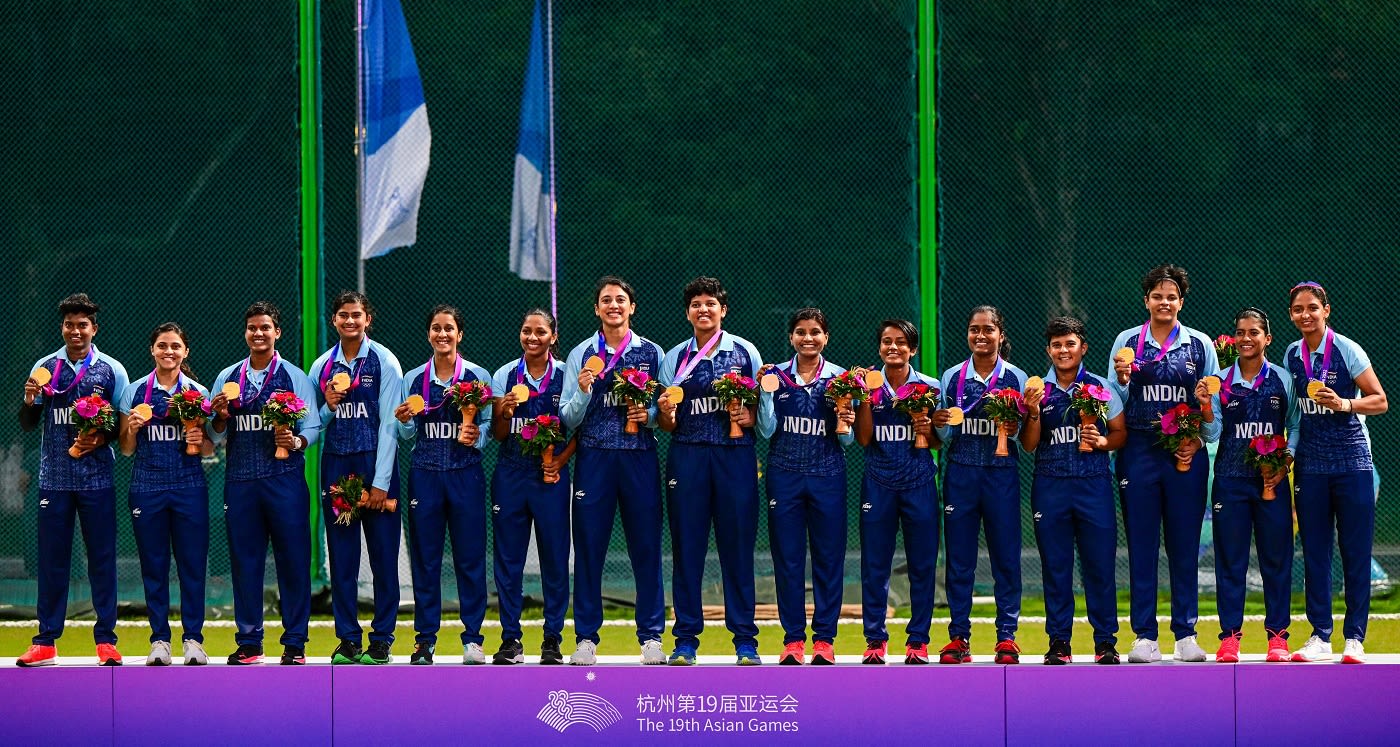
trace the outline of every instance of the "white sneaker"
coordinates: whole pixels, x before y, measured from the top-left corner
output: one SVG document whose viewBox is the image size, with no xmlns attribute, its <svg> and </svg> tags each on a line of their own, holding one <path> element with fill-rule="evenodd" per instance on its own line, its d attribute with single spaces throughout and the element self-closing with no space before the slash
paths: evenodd
<svg viewBox="0 0 1400 747">
<path fill-rule="evenodd" d="M 467 665 L 475 665 L 484 664 L 486 660 L 484 652 L 481 645 L 477 643 L 469 643 L 464 646 L 463 663 Z"/>
<path fill-rule="evenodd" d="M 641 644 L 641 649 L 640 660 L 643 665 L 665 665 L 667 660 L 660 641 L 655 639 L 651 639 Z"/>
<path fill-rule="evenodd" d="M 1146 663 L 1157 662 L 1161 660 L 1161 653 L 1157 641 L 1143 638 L 1139 638 L 1134 641 L 1128 659 L 1129 663 Z"/>
<path fill-rule="evenodd" d="M 191 639 L 183 639 L 182 646 L 186 665 L 206 665 L 208 662 L 208 657 L 201 643 Z"/>
<path fill-rule="evenodd" d="M 1323 641 L 1319 636 L 1313 634 L 1302 647 L 1293 654 L 1292 658 L 1293 662 L 1317 662 L 1330 661 L 1334 658 L 1330 642 Z"/>
<path fill-rule="evenodd" d="M 1174 658 L 1176 661 L 1189 662 L 1204 662 L 1206 659 L 1206 652 L 1202 649 L 1197 640 L 1197 637 L 1193 635 L 1177 639 L 1174 648 Z"/>
<path fill-rule="evenodd" d="M 172 663 L 171 654 L 171 647 L 169 641 L 153 641 L 148 655 L 145 662 L 147 666 L 167 666 Z"/>
<path fill-rule="evenodd" d="M 1365 653 L 1363 643 L 1360 639 L 1347 639 L 1345 643 L 1343 656 L 1341 661 L 1345 664 L 1365 664 Z"/>
<path fill-rule="evenodd" d="M 570 660 L 570 665 L 587 666 L 593 666 L 597 663 L 596 650 L 597 644 L 589 640 L 584 640 L 578 642 Z"/>
</svg>

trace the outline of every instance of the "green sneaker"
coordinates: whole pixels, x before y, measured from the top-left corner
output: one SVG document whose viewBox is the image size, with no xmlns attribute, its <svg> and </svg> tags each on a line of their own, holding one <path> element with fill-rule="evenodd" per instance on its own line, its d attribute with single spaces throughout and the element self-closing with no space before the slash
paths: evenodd
<svg viewBox="0 0 1400 747">
<path fill-rule="evenodd" d="M 360 656 L 358 660 L 360 664 L 369 665 L 381 665 L 390 663 L 392 660 L 389 643 L 381 641 L 371 641 L 370 645 L 366 651 Z"/>
<path fill-rule="evenodd" d="M 334 651 L 331 662 L 333 665 L 352 664 L 360 663 L 362 652 L 361 647 L 357 644 L 343 639 Z"/>
</svg>

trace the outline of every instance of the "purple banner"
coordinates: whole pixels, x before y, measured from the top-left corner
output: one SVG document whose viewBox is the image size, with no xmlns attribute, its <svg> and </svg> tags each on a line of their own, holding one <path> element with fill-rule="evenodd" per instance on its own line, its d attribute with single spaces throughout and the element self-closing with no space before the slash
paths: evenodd
<svg viewBox="0 0 1400 747">
<path fill-rule="evenodd" d="M 109 742 L 113 726 L 113 691 L 112 668 L 96 667 L 51 667 L 32 669 L 4 666 L 0 670 L 0 690 L 4 695 L 0 711 L 3 725 L 0 729 L 0 741 L 10 745 L 93 744 Z"/>
<path fill-rule="evenodd" d="M 1236 681 L 1237 743 L 1241 745 L 1311 745 L 1348 745 L 1397 744 L 1400 734 L 1400 665 L 1285 664 L 1239 666 Z"/>
<path fill-rule="evenodd" d="M 330 724 L 332 671 L 330 666 L 287 667 L 272 665 L 237 667 L 220 665 L 151 667 L 139 666 L 128 665 L 102 671 L 111 673 L 116 718 L 114 745 L 148 745 L 158 743 L 193 743 L 213 745 L 285 744 L 328 745 L 332 738 Z M 83 671 L 71 668 L 65 672 Z"/>
</svg>

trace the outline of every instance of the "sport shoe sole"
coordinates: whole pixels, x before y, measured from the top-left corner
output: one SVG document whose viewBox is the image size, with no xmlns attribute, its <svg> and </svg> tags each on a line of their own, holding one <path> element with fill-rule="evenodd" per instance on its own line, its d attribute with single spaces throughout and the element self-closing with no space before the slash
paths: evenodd
<svg viewBox="0 0 1400 747">
<path fill-rule="evenodd" d="M 55 666 L 59 663 L 55 657 L 30 662 L 16 661 L 16 666 L 23 668 L 34 668 L 51 666 Z"/>
</svg>

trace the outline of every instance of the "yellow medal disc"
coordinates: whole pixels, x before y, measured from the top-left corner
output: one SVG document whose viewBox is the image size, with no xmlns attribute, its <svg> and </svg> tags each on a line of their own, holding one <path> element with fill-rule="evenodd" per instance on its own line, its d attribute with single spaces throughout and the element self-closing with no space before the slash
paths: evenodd
<svg viewBox="0 0 1400 747">
<path fill-rule="evenodd" d="M 518 383 L 510 389 L 510 393 L 515 397 L 517 404 L 524 403 L 529 399 L 531 391 L 529 387 L 522 383 Z"/>
<path fill-rule="evenodd" d="M 1208 394 L 1213 395 L 1219 394 L 1222 384 L 1220 378 L 1215 376 L 1208 376 L 1203 378 Z"/>
<path fill-rule="evenodd" d="M 780 386 L 780 378 L 775 374 L 769 373 L 761 377 L 760 384 L 763 391 L 771 393 L 777 391 Z"/>
<path fill-rule="evenodd" d="M 46 368 L 41 367 L 34 370 L 31 374 L 29 378 L 35 381 L 38 386 L 42 387 L 48 384 L 52 379 L 52 373 Z"/>
<path fill-rule="evenodd" d="M 425 402 L 422 396 L 416 394 L 408 397 L 405 403 L 407 404 L 412 414 L 416 415 L 422 413 L 425 408 Z"/>
<path fill-rule="evenodd" d="M 229 401 L 235 401 L 239 399 L 241 392 L 239 384 L 235 382 L 226 382 L 221 391 Z"/>
<path fill-rule="evenodd" d="M 131 413 L 140 417 L 143 421 L 147 421 L 151 419 L 153 415 L 152 407 L 148 404 L 143 402 L 135 405 L 131 408 Z"/>
<path fill-rule="evenodd" d="M 864 380 L 867 390 L 876 390 L 883 386 L 885 379 L 882 372 L 877 370 L 868 370 L 865 375 Z"/>
<path fill-rule="evenodd" d="M 1041 377 L 1033 376 L 1027 379 L 1025 386 L 1025 390 L 1028 392 L 1034 389 L 1044 389 L 1045 383 Z"/>
<path fill-rule="evenodd" d="M 340 391 L 346 391 L 350 388 L 351 382 L 349 374 L 345 372 L 339 372 L 331 377 L 329 384 L 333 390 Z"/>
<path fill-rule="evenodd" d="M 1322 381 L 1312 380 L 1308 382 L 1306 389 L 1308 397 L 1315 400 L 1319 391 L 1325 387 L 1325 385 Z"/>
<path fill-rule="evenodd" d="M 674 404 L 680 403 L 684 398 L 684 390 L 679 386 L 669 386 L 664 391 L 665 396 Z"/>
<path fill-rule="evenodd" d="M 952 407 L 947 410 L 948 416 L 947 426 L 957 426 L 962 424 L 965 419 L 965 413 L 960 407 Z"/>
<path fill-rule="evenodd" d="M 1131 363 L 1135 357 L 1135 352 L 1133 348 L 1124 347 L 1119 349 L 1115 355 L 1115 359 L 1119 361 Z"/>
<path fill-rule="evenodd" d="M 596 375 L 604 369 L 605 365 L 601 357 L 595 355 L 589 357 L 584 364 L 584 369 L 590 371 Z"/>
</svg>

